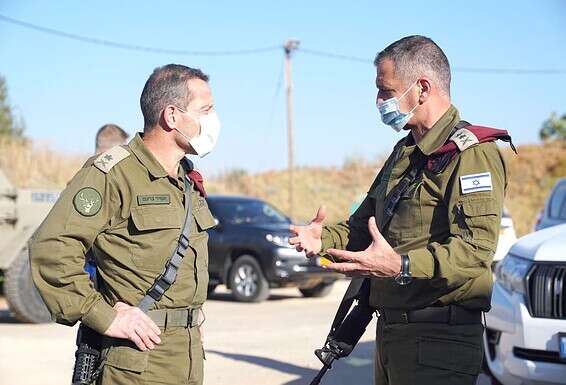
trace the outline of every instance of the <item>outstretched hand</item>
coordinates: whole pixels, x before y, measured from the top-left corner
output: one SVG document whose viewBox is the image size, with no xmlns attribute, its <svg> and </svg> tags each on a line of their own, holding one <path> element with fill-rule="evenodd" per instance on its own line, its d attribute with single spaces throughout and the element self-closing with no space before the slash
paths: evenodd
<svg viewBox="0 0 566 385">
<path fill-rule="evenodd" d="M 398 275 L 401 269 L 401 256 L 395 252 L 379 231 L 375 221 L 375 217 L 371 217 L 368 222 L 368 229 L 372 239 L 371 245 L 366 249 L 362 251 L 356 252 L 334 249 L 328 249 L 326 252 L 341 261 L 326 265 L 325 268 L 340 272 L 350 276 L 363 276 L 392 277 Z"/>
<path fill-rule="evenodd" d="M 290 225 L 289 229 L 296 235 L 289 239 L 289 243 L 294 246 L 299 251 L 305 251 L 306 255 L 310 257 L 319 253 L 322 248 L 322 243 L 321 239 L 323 223 L 326 217 L 326 208 L 321 205 L 316 215 L 310 223 L 309 225 L 303 226 Z"/>
</svg>

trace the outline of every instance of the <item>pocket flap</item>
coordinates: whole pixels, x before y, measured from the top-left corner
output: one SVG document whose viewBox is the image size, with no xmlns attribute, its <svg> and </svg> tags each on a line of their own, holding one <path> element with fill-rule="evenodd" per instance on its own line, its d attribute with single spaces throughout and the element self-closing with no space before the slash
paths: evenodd
<svg viewBox="0 0 566 385">
<path fill-rule="evenodd" d="M 181 224 L 180 214 L 181 216 L 183 211 L 176 207 L 150 206 L 145 206 L 141 207 L 136 207 L 132 209 L 131 215 L 136 228 L 141 231 L 145 231 L 163 229 L 167 229 L 180 228 Z"/>
<path fill-rule="evenodd" d="M 427 337 L 419 338 L 418 345 L 418 360 L 419 364 L 427 366 L 450 370 L 461 373 L 472 375 L 477 375 L 480 373 L 483 356 L 482 347 L 473 344 L 457 341 Z"/>
<path fill-rule="evenodd" d="M 216 222 L 210 210 L 206 207 L 202 207 L 198 210 L 194 211 L 194 216 L 200 230 L 203 231 L 212 228 L 216 226 Z"/>
<path fill-rule="evenodd" d="M 497 215 L 499 210 L 500 210 L 497 206 L 495 199 L 491 198 L 484 198 L 480 199 L 468 199 L 462 201 L 462 206 L 464 213 L 467 217 L 473 217 L 487 215 Z"/>
<path fill-rule="evenodd" d="M 142 351 L 138 350 L 134 347 L 124 346 L 111 346 L 106 357 L 106 365 L 112 366 L 121 369 L 141 373 L 147 368 L 149 351 Z"/>
</svg>

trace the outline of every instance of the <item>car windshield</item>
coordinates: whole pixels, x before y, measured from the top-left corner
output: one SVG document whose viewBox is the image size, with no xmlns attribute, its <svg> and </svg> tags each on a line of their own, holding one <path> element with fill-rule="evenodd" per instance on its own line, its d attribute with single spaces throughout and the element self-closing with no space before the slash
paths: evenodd
<svg viewBox="0 0 566 385">
<path fill-rule="evenodd" d="M 214 215 L 218 217 L 223 222 L 231 224 L 262 224 L 285 223 L 289 223 L 289 219 L 283 214 L 272 206 L 262 201 L 220 201 L 210 202 L 210 207 Z"/>
</svg>

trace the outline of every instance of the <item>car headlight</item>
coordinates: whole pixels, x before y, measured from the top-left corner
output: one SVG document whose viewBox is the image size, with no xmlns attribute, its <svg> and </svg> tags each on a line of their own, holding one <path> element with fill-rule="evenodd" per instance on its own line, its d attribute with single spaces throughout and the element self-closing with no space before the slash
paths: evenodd
<svg viewBox="0 0 566 385">
<path fill-rule="evenodd" d="M 289 236 L 283 235 L 270 234 L 266 234 L 265 239 L 269 242 L 281 247 L 290 248 L 294 248 L 293 246 L 289 244 Z"/>
<path fill-rule="evenodd" d="M 529 270 L 532 265 L 531 261 L 509 254 L 497 265 L 496 274 L 496 278 L 500 285 L 509 291 L 524 294 L 526 293 L 525 278 Z"/>
</svg>

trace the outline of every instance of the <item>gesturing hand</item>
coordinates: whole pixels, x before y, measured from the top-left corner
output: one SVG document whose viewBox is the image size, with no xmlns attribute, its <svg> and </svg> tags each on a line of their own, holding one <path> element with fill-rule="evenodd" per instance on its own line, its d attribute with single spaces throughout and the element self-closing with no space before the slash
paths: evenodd
<svg viewBox="0 0 566 385">
<path fill-rule="evenodd" d="M 321 251 L 322 245 L 321 237 L 322 233 L 322 224 L 326 216 L 326 210 L 324 206 L 320 206 L 316 215 L 309 225 L 303 226 L 290 225 L 289 229 L 296 235 L 289 239 L 289 243 L 294 246 L 295 246 L 298 251 L 305 251 L 306 255 L 310 257 L 317 254 Z"/>
<path fill-rule="evenodd" d="M 326 268 L 340 272 L 350 276 L 366 276 L 389 277 L 395 276 L 401 271 L 401 256 L 395 252 L 379 231 L 376 224 L 374 216 L 368 220 L 368 228 L 373 240 L 372 244 L 368 248 L 363 251 L 355 252 L 333 249 L 328 249 L 326 252 L 335 258 L 344 261 L 327 265 Z"/>
<path fill-rule="evenodd" d="M 143 351 L 150 349 L 154 349 L 155 345 L 161 342 L 159 336 L 161 332 L 158 326 L 140 309 L 118 301 L 113 308 L 117 311 L 117 315 L 109 327 L 103 334 L 107 336 L 118 338 L 128 339 L 135 343 L 138 348 Z"/>
</svg>

